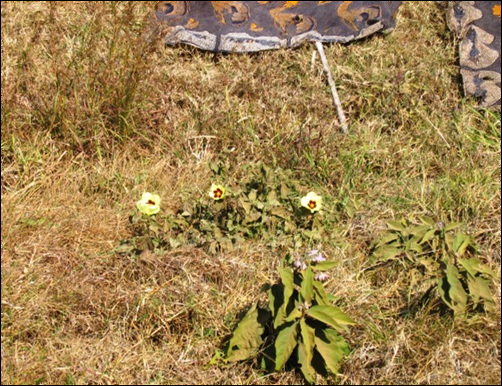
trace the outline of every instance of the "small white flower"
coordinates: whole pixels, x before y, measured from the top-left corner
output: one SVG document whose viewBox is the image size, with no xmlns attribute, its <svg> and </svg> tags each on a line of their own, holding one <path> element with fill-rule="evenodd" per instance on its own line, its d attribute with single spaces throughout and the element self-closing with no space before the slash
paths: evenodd
<svg viewBox="0 0 502 386">
<path fill-rule="evenodd" d="M 327 280 L 329 277 L 329 275 L 327 273 L 323 272 L 319 272 L 318 274 L 317 272 L 314 278 L 316 279 L 314 280 L 320 281 L 322 282 Z"/>
<path fill-rule="evenodd" d="M 316 250 L 311 250 L 308 255 L 311 257 L 311 261 L 315 263 L 326 261 L 326 259 L 320 251 Z"/>
</svg>

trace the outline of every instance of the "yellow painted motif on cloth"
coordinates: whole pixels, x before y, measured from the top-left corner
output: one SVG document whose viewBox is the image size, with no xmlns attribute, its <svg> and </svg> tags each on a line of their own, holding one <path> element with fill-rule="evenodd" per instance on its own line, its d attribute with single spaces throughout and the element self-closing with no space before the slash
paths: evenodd
<svg viewBox="0 0 502 386">
<path fill-rule="evenodd" d="M 493 15 L 498 16 L 500 19 L 501 15 L 501 5 L 496 5 L 492 8 L 493 14 Z"/>
<path fill-rule="evenodd" d="M 251 23 L 250 27 L 252 31 L 258 32 L 263 31 L 263 28 L 258 27 L 257 24 L 253 23 Z"/>
</svg>

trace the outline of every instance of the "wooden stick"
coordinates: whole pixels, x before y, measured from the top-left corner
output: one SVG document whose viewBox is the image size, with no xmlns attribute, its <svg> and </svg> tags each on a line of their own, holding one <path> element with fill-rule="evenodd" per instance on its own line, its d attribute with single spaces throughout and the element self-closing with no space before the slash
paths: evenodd
<svg viewBox="0 0 502 386">
<path fill-rule="evenodd" d="M 315 42 L 318 51 L 326 74 L 328 78 L 328 82 L 330 86 L 335 106 L 336 106 L 339 119 L 342 129 L 343 133 L 346 134 L 348 133 L 348 127 L 345 115 L 343 111 L 341 103 L 336 89 L 334 81 L 331 74 L 330 68 L 328 63 L 324 51 L 322 42 Z"/>
</svg>

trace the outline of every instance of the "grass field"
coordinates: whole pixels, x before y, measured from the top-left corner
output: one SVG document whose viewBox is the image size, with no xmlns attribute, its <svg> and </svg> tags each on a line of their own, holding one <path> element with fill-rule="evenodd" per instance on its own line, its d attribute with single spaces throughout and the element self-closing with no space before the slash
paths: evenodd
<svg viewBox="0 0 502 386">
<path fill-rule="evenodd" d="M 154 2 L 1 2 L 1 364 L 2 384 L 296 384 L 305 382 L 295 371 L 264 374 L 254 362 L 210 365 L 211 358 L 235 327 L 239 313 L 258 298 L 262 285 L 277 279 L 276 265 L 282 257 L 261 240 L 246 240 L 232 249 L 217 253 L 184 244 L 160 253 L 146 252 L 132 258 L 115 252 L 121 241 L 132 237 L 128 217 L 143 192 L 156 192 L 162 197 L 162 213 L 174 213 L 181 207 L 181 197 L 207 196 L 213 175 L 208 162 L 229 162 L 234 180 L 257 162 L 291 171 L 306 191 L 314 190 L 338 207 L 337 234 L 322 246 L 330 258 L 339 262 L 325 288 L 340 299 L 340 307 L 358 323 L 345 336 L 352 350 L 343 363 L 340 376 L 318 381 L 346 384 L 501 384 L 501 318 L 500 305 L 501 191 L 500 112 L 477 109 L 476 101 L 463 97 L 457 64 L 457 41 L 445 25 L 442 11 L 431 2 L 404 2 L 394 32 L 346 45 L 324 46 L 350 126 L 349 135 L 342 135 L 320 60 L 311 65 L 312 43 L 296 49 L 240 55 L 213 54 L 185 46 L 164 48 L 161 39 L 144 40 Z M 422 215 L 444 222 L 463 222 L 462 231 L 473 236 L 479 245 L 478 257 L 497 273 L 490 285 L 495 301 L 495 313 L 476 311 L 459 318 L 433 302 L 412 311 L 407 308 L 405 272 L 381 270 L 378 277 L 365 273 L 373 242 L 387 230 L 386 221 Z"/>
</svg>

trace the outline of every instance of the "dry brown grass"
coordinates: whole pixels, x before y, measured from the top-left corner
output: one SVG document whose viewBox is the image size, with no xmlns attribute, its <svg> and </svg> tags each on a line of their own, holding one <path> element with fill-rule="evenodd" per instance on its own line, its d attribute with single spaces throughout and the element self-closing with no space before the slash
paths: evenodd
<svg viewBox="0 0 502 386">
<path fill-rule="evenodd" d="M 230 158 L 238 174 L 245 163 L 262 160 L 292 169 L 303 182 L 341 201 L 351 198 L 361 204 L 355 216 L 342 218 L 338 245 L 324 245 L 331 257 L 341 262 L 327 288 L 341 299 L 343 309 L 359 323 L 346 338 L 354 351 L 342 367 L 341 384 L 500 384 L 500 114 L 476 110 L 474 101 L 461 99 L 455 42 L 445 26 L 440 11 L 429 2 L 404 4 L 397 29 L 389 36 L 378 36 L 347 46 L 333 45 L 326 48 L 352 128 L 348 137 L 341 136 L 320 64 L 310 70 L 311 47 L 239 56 L 204 53 L 189 47 L 164 48 L 160 41 L 145 42 L 142 33 L 153 3 L 43 2 L 2 2 L 2 95 L 2 191 L 1 200 L 2 384 L 147 384 L 298 384 L 303 378 L 291 372 L 263 375 L 252 363 L 208 367 L 213 354 L 234 327 L 238 313 L 256 299 L 263 284 L 276 278 L 275 266 L 281 256 L 272 255 L 264 244 L 247 242 L 231 253 L 212 255 L 186 245 L 163 255 L 145 253 L 135 260 L 112 252 L 121 239 L 128 238 L 127 216 L 143 191 L 159 192 L 164 212 L 176 210 L 185 191 L 206 193 L 211 175 L 205 161 Z M 467 320 L 457 320 L 430 307 L 408 314 L 398 275 L 381 276 L 378 287 L 362 270 L 366 265 L 370 242 L 384 230 L 384 220 L 421 214 L 465 223 L 465 231 L 476 236 L 481 248 L 481 258 L 499 273 L 494 285 L 496 315 L 474 314 Z"/>
</svg>

